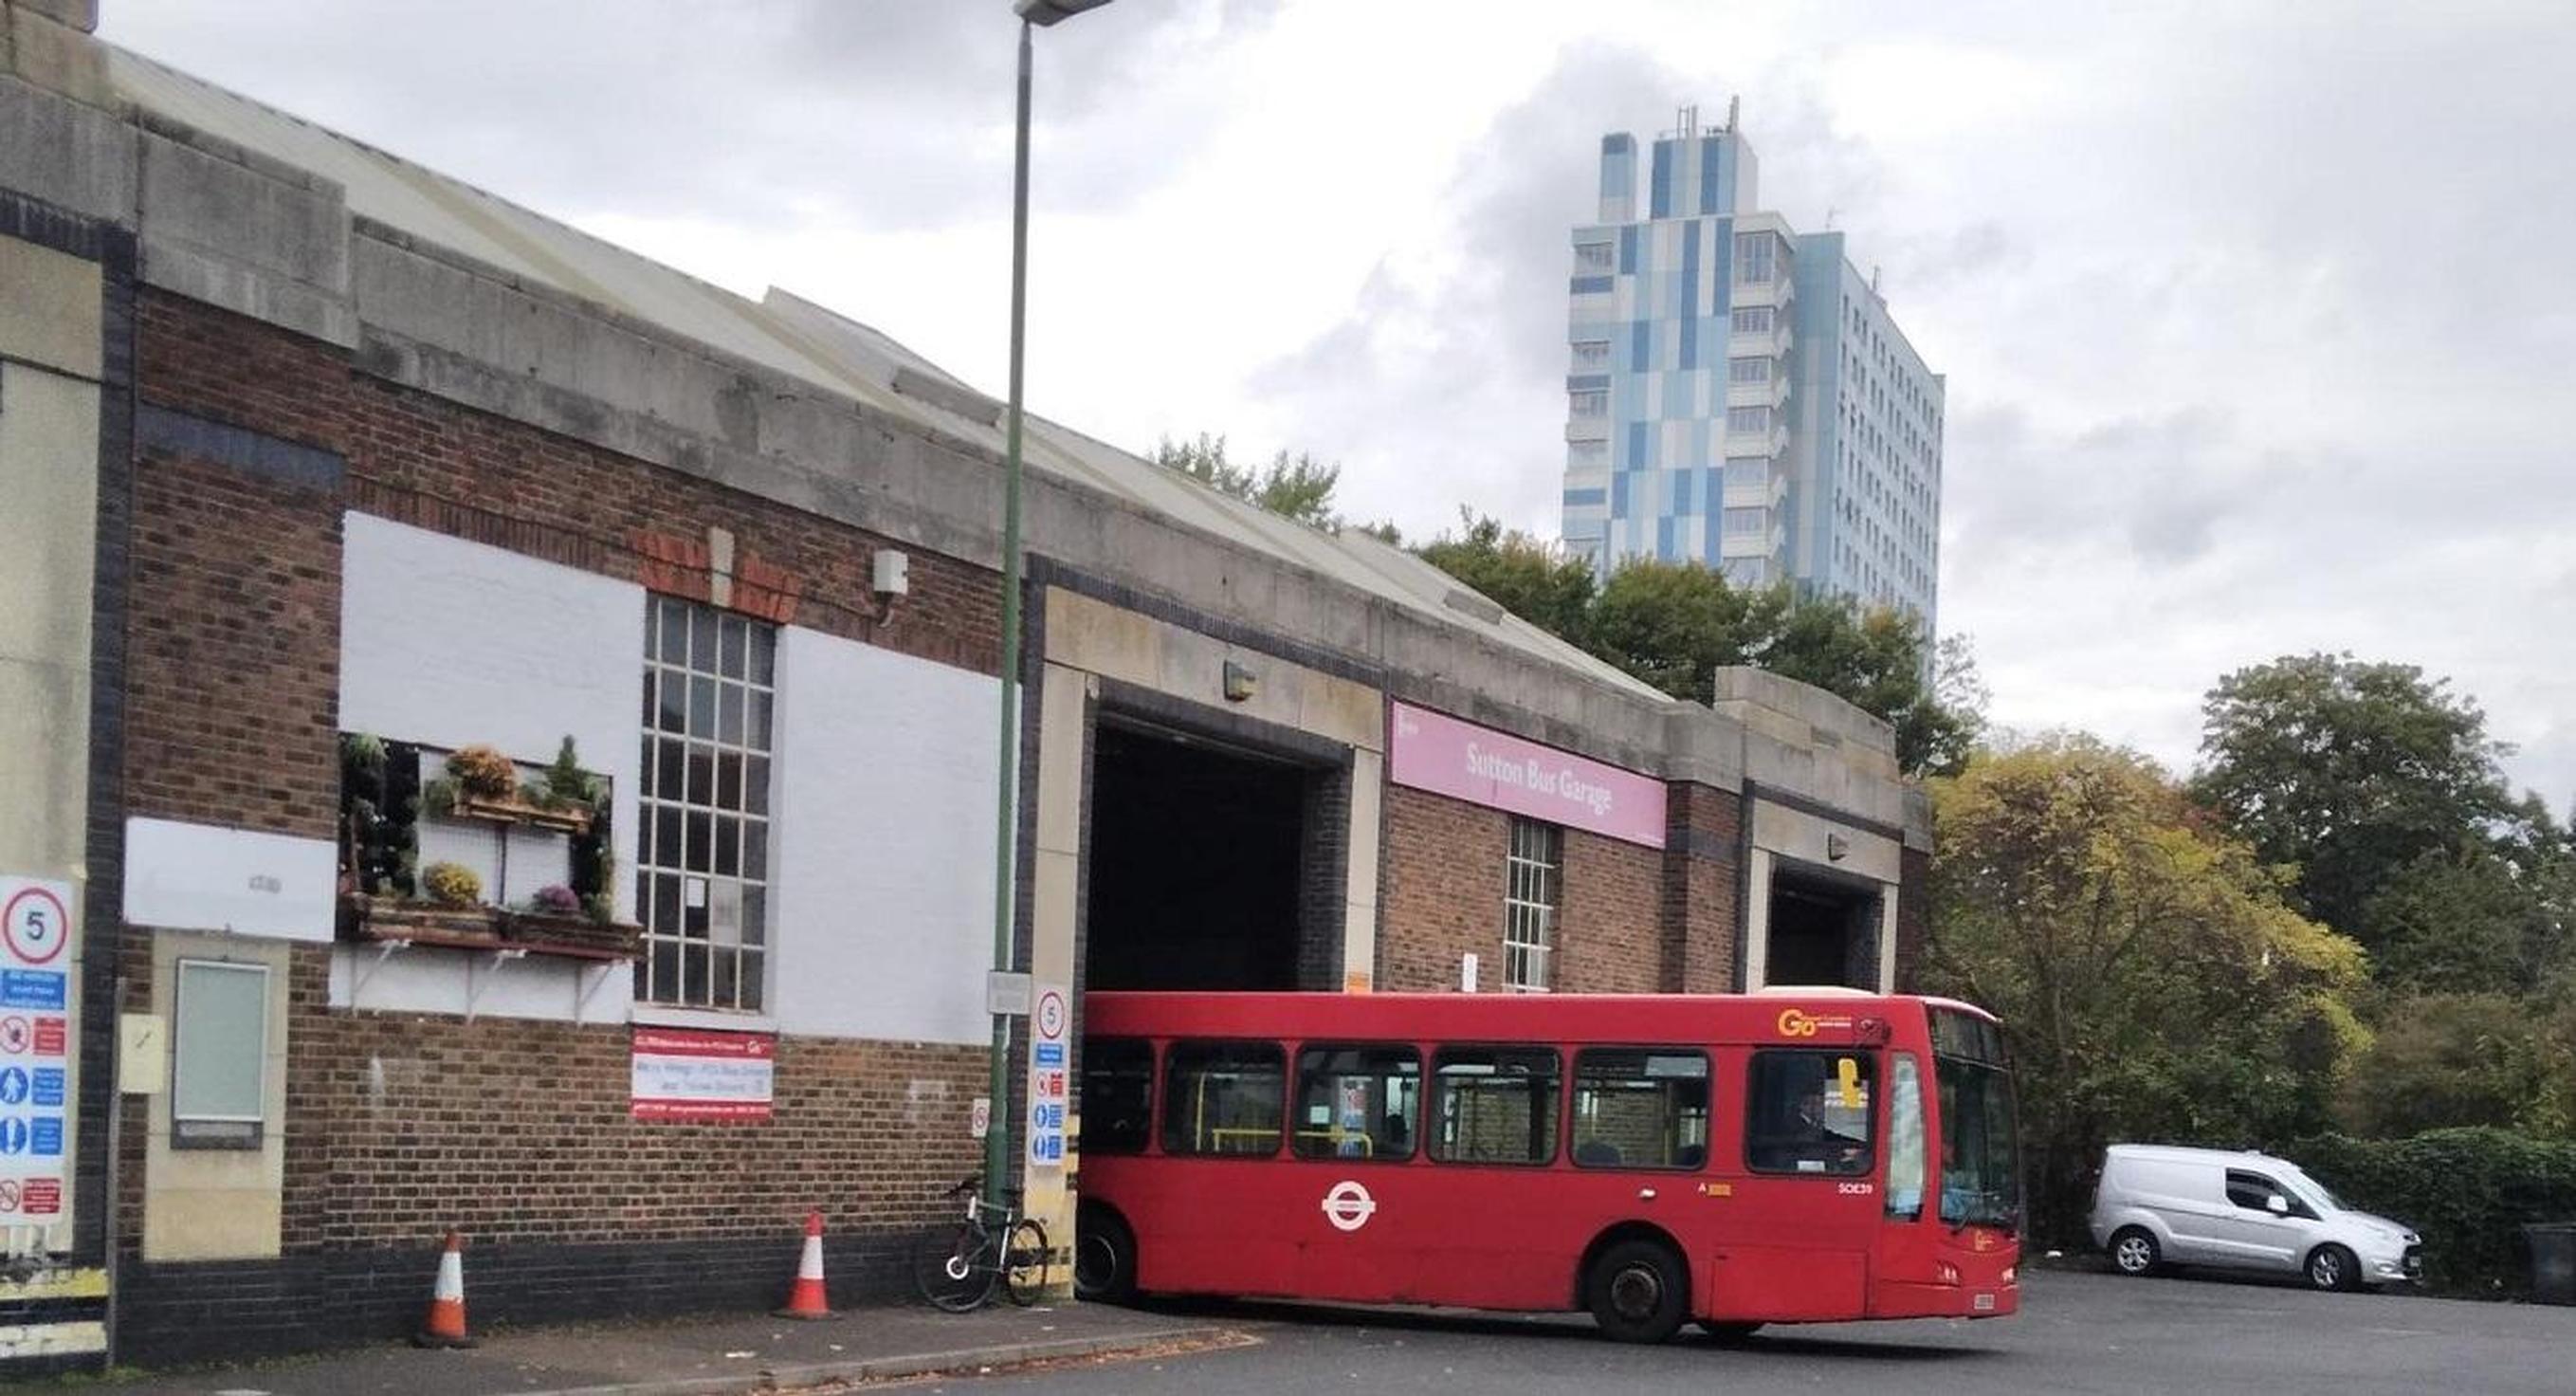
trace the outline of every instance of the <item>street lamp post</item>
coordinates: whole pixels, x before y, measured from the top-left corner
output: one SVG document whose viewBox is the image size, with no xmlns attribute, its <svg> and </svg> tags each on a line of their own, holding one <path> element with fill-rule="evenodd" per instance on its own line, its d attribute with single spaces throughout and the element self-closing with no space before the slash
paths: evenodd
<svg viewBox="0 0 2576 1396">
<path fill-rule="evenodd" d="M 1014 968 L 1015 950 L 1018 711 L 1022 588 L 1021 515 L 1024 338 L 1033 31 L 1102 5 L 1108 0 L 1015 0 L 1014 9 L 1023 21 L 1018 43 L 1014 192 L 1004 510 L 998 787 L 993 968 L 1006 973 Z M 993 1104 L 985 1142 L 985 1193 L 995 1195 L 1008 1187 L 1010 1120 L 1008 1081 L 1009 1015 L 993 1014 L 988 1089 Z"/>
</svg>

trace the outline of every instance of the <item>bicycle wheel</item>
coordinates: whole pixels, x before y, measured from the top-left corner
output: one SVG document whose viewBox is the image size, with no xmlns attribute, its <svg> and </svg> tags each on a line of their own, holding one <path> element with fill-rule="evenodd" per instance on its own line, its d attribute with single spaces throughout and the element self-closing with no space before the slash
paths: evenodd
<svg viewBox="0 0 2576 1396">
<path fill-rule="evenodd" d="M 933 1227 L 917 1238 L 912 1251 L 913 1275 L 922 1298 L 945 1311 L 964 1313 L 986 1304 L 1000 1273 L 989 1258 L 990 1237 L 980 1222 L 954 1222 Z"/>
<path fill-rule="evenodd" d="M 1004 1290 L 1014 1304 L 1024 1307 L 1032 1305 L 1043 1296 L 1050 1283 L 1052 1252 L 1044 1226 L 1034 1218 L 1022 1218 L 1011 1229 L 1003 1267 Z"/>
</svg>

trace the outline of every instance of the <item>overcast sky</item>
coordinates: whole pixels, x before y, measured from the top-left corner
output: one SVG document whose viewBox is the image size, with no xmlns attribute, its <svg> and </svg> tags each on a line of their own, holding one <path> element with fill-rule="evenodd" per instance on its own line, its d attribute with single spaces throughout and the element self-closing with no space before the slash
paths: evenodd
<svg viewBox="0 0 2576 1396">
<path fill-rule="evenodd" d="M 2084 728 L 2189 768 L 2205 689 L 2232 667 L 2321 648 L 2420 664 L 2485 704 L 2514 776 L 2566 811 L 2576 787 L 2576 282 L 2563 248 L 2576 221 L 2576 5 L 2535 3 L 1801 4 L 1125 0 L 1039 35 L 1029 390 L 1032 409 L 1142 452 L 1163 435 L 1225 432 L 1238 460 L 1288 446 L 1344 463 L 1344 512 L 1432 534 L 1465 503 L 1552 537 L 1557 529 L 1569 227 L 1592 216 L 1598 137 L 1622 129 L 1652 140 L 1688 102 L 1714 123 L 1738 94 L 1769 206 L 1803 230 L 1839 227 L 1927 362 L 1948 377 L 1940 622 L 1972 636 L 2004 724 Z M 776 284 L 874 325 L 997 395 L 1005 379 L 1013 23 L 1006 0 L 810 0 L 767 4 L 103 0 L 104 36 L 748 293 Z"/>
</svg>

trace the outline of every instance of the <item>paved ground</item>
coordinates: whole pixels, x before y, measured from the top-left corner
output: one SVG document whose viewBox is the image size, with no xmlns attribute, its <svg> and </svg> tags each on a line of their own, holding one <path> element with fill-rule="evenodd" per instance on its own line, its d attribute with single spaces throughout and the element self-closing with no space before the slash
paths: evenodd
<svg viewBox="0 0 2576 1396">
<path fill-rule="evenodd" d="M 429 1351 L 382 1345 L 317 1358 L 120 1379 L 87 1388 L 118 1396 L 521 1396 L 570 1391 L 648 1396 L 709 1396 L 1046 1359 L 1080 1359 L 1102 1351 L 1167 1351 L 1175 1344 L 1220 1339 L 1221 1330 L 1198 1318 L 1097 1305 L 1018 1309 L 1003 1305 L 957 1316 L 918 1306 L 857 1309 L 827 1321 L 795 1322 L 753 1317 L 659 1323 L 568 1326 L 483 1335 L 480 1347 L 465 1351 Z"/>
<path fill-rule="evenodd" d="M 2576 1390 L 2576 1309 L 2314 1292 L 2292 1287 L 2201 1278 L 2131 1281 L 2102 1273 L 2029 1272 L 2022 1315 L 2001 1321 L 1826 1325 L 1770 1329 L 1731 1349 L 1694 1334 L 1654 1349 L 1602 1341 L 1586 1320 L 1324 1309 L 1252 1304 L 1188 1304 L 1129 1310 L 1098 1305 L 952 1316 L 917 1307 L 860 1310 L 818 1325 L 753 1318 L 551 1329 L 496 1335 L 464 1354 L 379 1347 L 326 1358 L 116 1381 L 102 1388 L 120 1396 L 511 1396 L 562 1392 L 707 1396 L 926 1374 L 903 1388 L 988 1396 L 1015 1391 L 1086 1393 L 1619 1392 L 1963 1391 L 1989 1396 L 2095 1393 L 2276 1394 L 2458 1393 L 2465 1396 L 2567 1396 Z"/>
<path fill-rule="evenodd" d="M 2134 1279 L 2050 1270 L 2029 1275 L 2022 1315 L 1998 1321 L 1827 1325 L 1766 1330 L 1736 1349 L 1691 1334 L 1659 1349 L 1612 1345 L 1575 1318 L 1505 1319 L 1231 1305 L 1166 1309 L 1172 1316 L 1233 1326 L 1262 1340 L 1254 1345 L 1183 1356 L 1019 1374 L 941 1386 L 978 1396 L 1016 1391 L 1121 1393 L 1247 1391 L 1266 1393 L 1459 1392 L 1973 1392 L 1981 1396 L 2069 1393 L 2187 1393 L 2198 1396 L 2446 1392 L 2469 1396 L 2567 1396 L 2576 1390 L 2576 1309 L 2340 1294 L 2211 1279 Z"/>
</svg>

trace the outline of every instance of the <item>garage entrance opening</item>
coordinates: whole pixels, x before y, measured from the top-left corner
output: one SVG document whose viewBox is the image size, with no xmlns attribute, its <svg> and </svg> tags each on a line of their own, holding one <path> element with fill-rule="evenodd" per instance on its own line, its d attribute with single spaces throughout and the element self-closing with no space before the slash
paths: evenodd
<svg viewBox="0 0 2576 1396">
<path fill-rule="evenodd" d="M 1104 717 L 1096 732 L 1091 780 L 1086 917 L 1086 986 L 1099 989 L 1287 990 L 1310 986 L 1320 963 L 1338 964 L 1338 920 L 1328 924 L 1312 888 L 1336 883 L 1311 865 L 1323 854 L 1316 833 L 1331 817 L 1335 782 L 1348 776 L 1189 734 Z"/>
<path fill-rule="evenodd" d="M 1772 985 L 1839 985 L 1875 991 L 1878 986 L 1880 898 L 1876 891 L 1864 891 L 1839 882 L 1780 870 L 1774 873 L 1769 907 L 1765 981 Z"/>
</svg>

